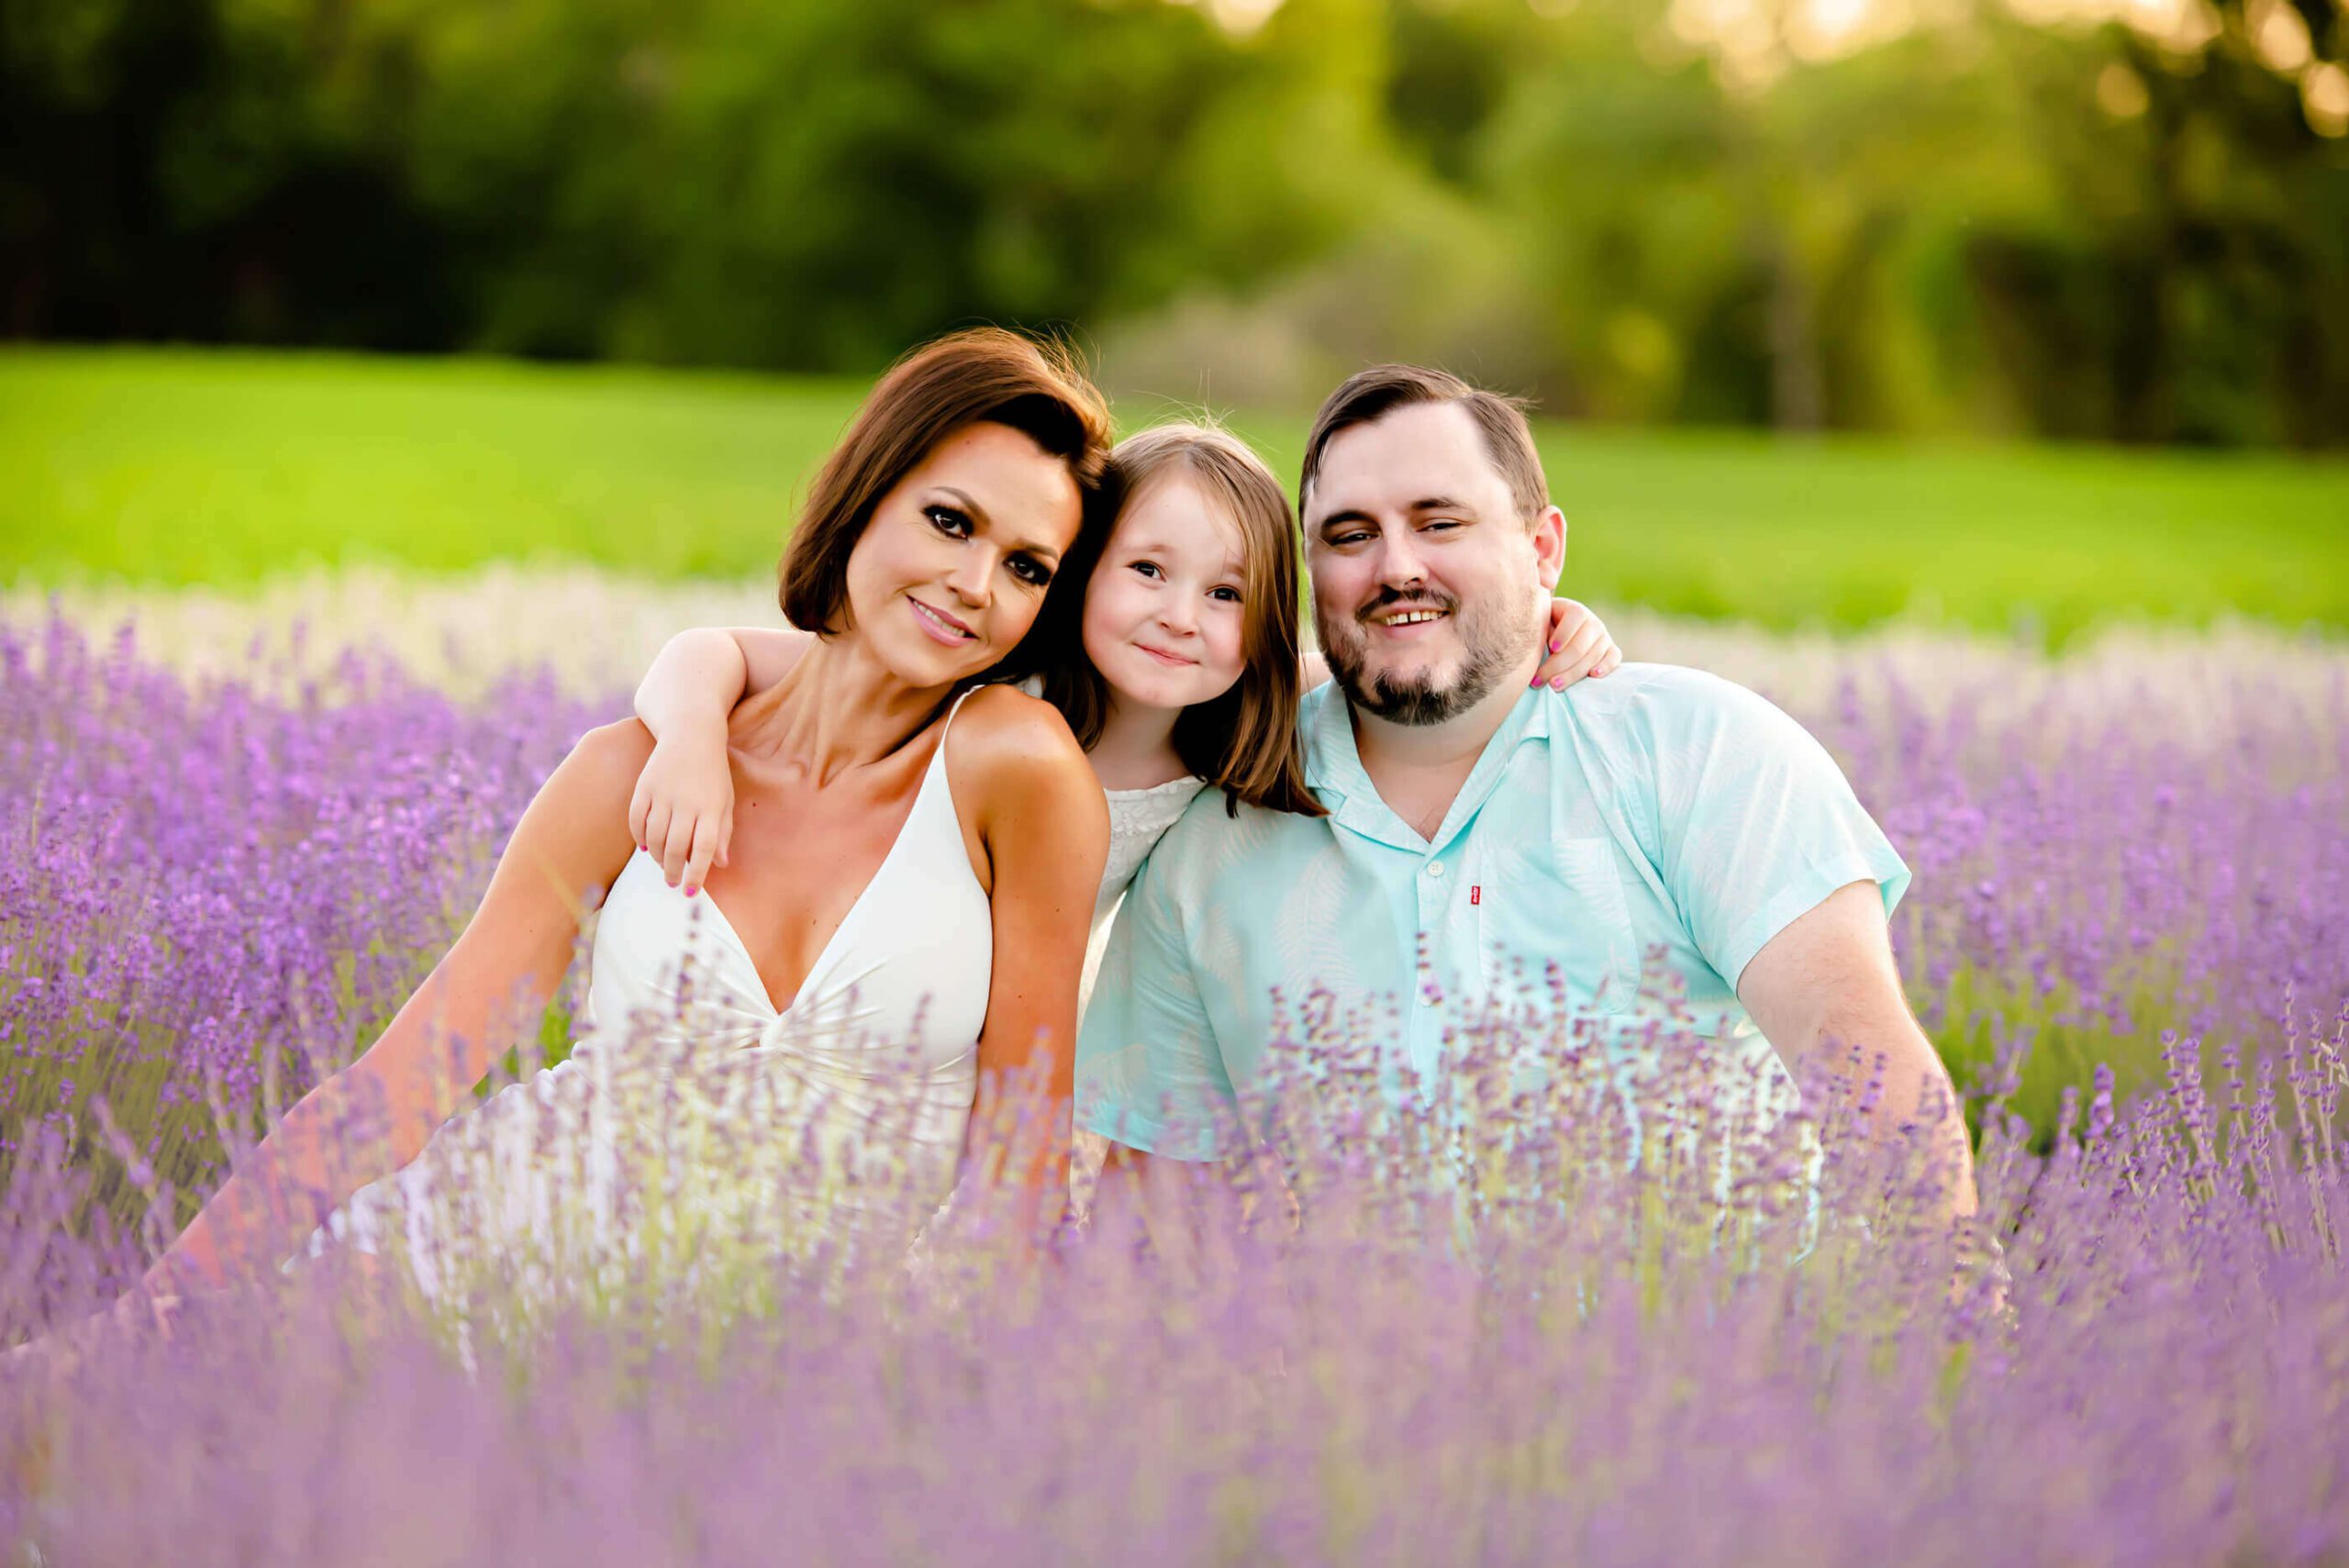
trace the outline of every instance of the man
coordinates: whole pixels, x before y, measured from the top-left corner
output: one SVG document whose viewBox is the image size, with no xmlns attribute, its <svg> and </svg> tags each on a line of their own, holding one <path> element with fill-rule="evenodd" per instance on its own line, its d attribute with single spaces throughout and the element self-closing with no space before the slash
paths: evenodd
<svg viewBox="0 0 2349 1568">
<path fill-rule="evenodd" d="M 1633 664 L 1564 693 L 1528 685 L 1542 655 L 1543 608 L 1562 569 L 1565 534 L 1520 407 L 1442 373 L 1391 365 L 1356 374 L 1329 397 L 1309 435 L 1298 493 L 1318 627 L 1334 680 L 1306 697 L 1301 715 L 1309 782 L 1328 817 L 1248 810 L 1229 817 L 1219 792 L 1205 792 L 1161 843 L 1131 892 L 1081 1035 L 1077 1064 L 1081 1124 L 1130 1150 L 1195 1161 L 1234 1153 L 1230 1129 L 1266 1075 L 1277 989 L 1294 1002 L 1317 986 L 1354 1018 L 1393 1018 L 1397 1049 L 1424 1083 L 1443 1071 L 1445 1030 L 1554 964 L 1567 1000 L 1620 1043 L 1693 1032 L 1776 1081 L 1815 1058 L 1831 1072 L 1881 1075 L 1876 1126 L 1913 1121 L 1936 1094 L 1956 1105 L 1945 1071 L 1905 1005 L 1886 929 L 1909 873 L 1822 748 L 1782 712 L 1742 687 L 1688 669 Z M 1972 1162 L 1961 1118 L 1942 1118 L 1953 1213 L 1973 1210 Z M 1669 984 L 1660 988 L 1644 958 L 1660 951 Z"/>
</svg>

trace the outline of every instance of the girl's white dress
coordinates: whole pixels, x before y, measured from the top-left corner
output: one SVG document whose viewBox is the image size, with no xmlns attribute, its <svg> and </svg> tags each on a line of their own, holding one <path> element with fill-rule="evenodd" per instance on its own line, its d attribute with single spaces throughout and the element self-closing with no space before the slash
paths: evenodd
<svg viewBox="0 0 2349 1568">
<path fill-rule="evenodd" d="M 1109 852 L 1095 909 L 1080 993 L 1080 1005 L 1089 999 L 1114 917 L 1140 868 L 1156 844 L 1204 786 L 1201 778 L 1186 776 L 1152 788 L 1106 791 L 1111 823 Z"/>
</svg>

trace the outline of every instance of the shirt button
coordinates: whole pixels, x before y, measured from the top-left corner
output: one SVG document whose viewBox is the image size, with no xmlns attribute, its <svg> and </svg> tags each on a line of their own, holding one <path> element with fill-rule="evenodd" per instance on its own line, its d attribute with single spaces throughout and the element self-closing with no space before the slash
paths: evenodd
<svg viewBox="0 0 2349 1568">
<path fill-rule="evenodd" d="M 1433 877 L 1440 877 L 1443 875 L 1445 870 L 1444 863 L 1439 860 L 1429 862 L 1427 869 L 1428 874 Z"/>
</svg>

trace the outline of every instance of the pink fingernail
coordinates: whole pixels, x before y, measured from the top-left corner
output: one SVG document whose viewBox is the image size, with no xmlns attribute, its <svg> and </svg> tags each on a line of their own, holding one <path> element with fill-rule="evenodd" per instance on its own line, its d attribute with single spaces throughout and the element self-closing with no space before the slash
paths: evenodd
<svg viewBox="0 0 2349 1568">
<path fill-rule="evenodd" d="M 1561 676 L 1554 679 L 1551 684 L 1553 690 L 1563 691 L 1566 682 L 1565 677 Z"/>
<path fill-rule="evenodd" d="M 696 895 L 698 889 L 696 885 L 687 884 L 683 890 L 685 896 L 689 898 Z"/>
</svg>

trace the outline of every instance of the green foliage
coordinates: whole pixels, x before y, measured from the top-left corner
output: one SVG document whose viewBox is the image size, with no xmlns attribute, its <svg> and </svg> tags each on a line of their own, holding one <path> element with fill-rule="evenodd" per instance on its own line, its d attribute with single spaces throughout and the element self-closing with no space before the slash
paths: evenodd
<svg viewBox="0 0 2349 1568">
<path fill-rule="evenodd" d="M 660 576 L 758 574 L 786 536 L 798 487 L 854 409 L 855 384 L 651 372 L 337 358 L 32 352 L 0 358 L 0 582 L 113 575 L 158 584 L 242 584 L 311 564 L 384 561 L 443 571 L 503 558 L 565 557 Z M 1789 626 L 1865 626 L 1907 614 L 2058 639 L 2114 617 L 2199 620 L 2229 611 L 2349 628 L 2349 575 L 2340 571 L 2340 518 L 2349 515 L 2349 464 L 2270 456 L 2152 454 L 2085 447 L 1890 443 L 1856 438 L 1790 439 L 1736 433 L 1654 432 L 1543 423 L 1538 430 L 1555 495 L 1571 519 L 1567 590 L 1598 603 Z M 1294 473 L 1304 420 L 1241 417 L 1236 422 L 1282 473 Z M 1135 399 L 1121 409 L 1129 426 L 1148 421 L 1155 406 Z"/>
<path fill-rule="evenodd" d="M 1998 5 L 1938 6 L 1907 31 L 1842 45 L 1805 33 L 1804 6 L 1760 7 L 1707 35 L 1663 0 L 17 0 L 0 21 L 0 334 L 20 338 L 229 341 L 733 365 L 867 375 L 912 341 L 971 319 L 1062 324 L 1194 361 L 1193 380 L 1290 396 L 1371 357 L 1436 358 L 1540 394 L 1555 413 L 1610 419 L 2311 447 L 2349 443 L 2349 137 L 2302 96 L 2349 51 L 2338 0 L 2198 0 L 2166 39 L 2107 24 L 2028 27 Z"/>
</svg>

